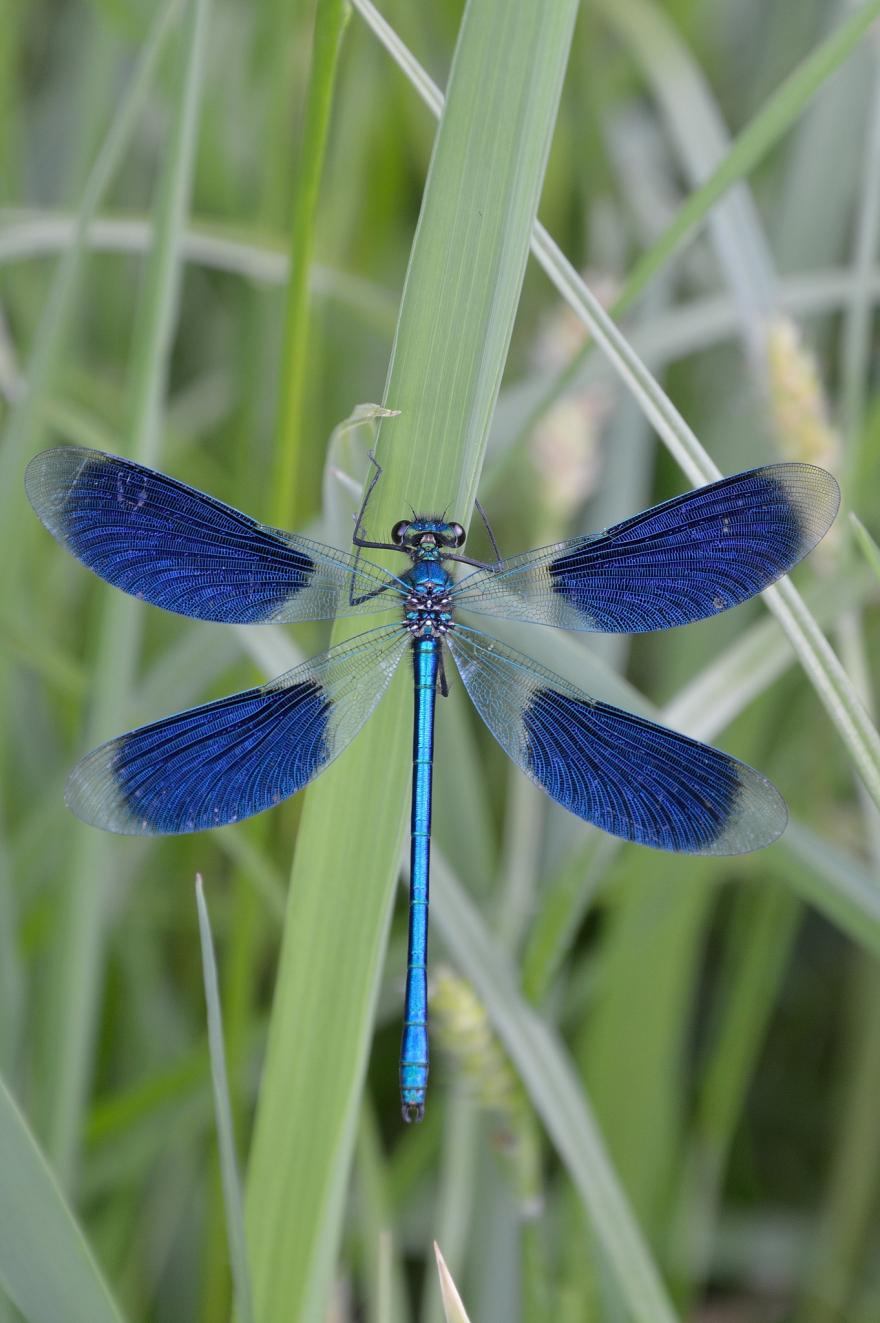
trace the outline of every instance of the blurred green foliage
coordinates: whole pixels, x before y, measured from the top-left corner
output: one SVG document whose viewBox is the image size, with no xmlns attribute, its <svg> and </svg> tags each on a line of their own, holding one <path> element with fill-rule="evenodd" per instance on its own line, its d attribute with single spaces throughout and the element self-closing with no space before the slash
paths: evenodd
<svg viewBox="0 0 880 1323">
<path fill-rule="evenodd" d="M 66 439 L 131 454 L 155 406 L 160 428 L 147 447 L 160 467 L 264 519 L 279 507 L 280 438 L 296 431 L 308 460 L 308 491 L 295 499 L 313 534 L 345 545 L 369 437 L 327 438 L 358 402 L 380 399 L 435 130 L 434 119 L 356 11 L 341 38 L 317 202 L 298 418 L 279 425 L 286 289 L 312 54 L 313 0 L 214 1 L 201 35 L 189 2 L 157 38 L 158 6 L 137 0 L 0 0 L 0 629 L 0 1073 L 47 1153 L 126 1317 L 212 1322 L 227 1317 L 231 1302 L 192 877 L 204 875 L 217 945 L 235 1131 L 246 1168 L 278 958 L 286 883 L 302 808 L 296 801 L 249 825 L 170 842 L 91 841 L 62 805 L 63 776 L 106 719 L 122 729 L 285 669 L 291 645 L 306 653 L 324 645 L 317 626 L 281 640 L 122 608 L 47 537 L 25 506 L 22 463 L 43 445 Z M 758 856 L 708 862 L 610 846 L 550 805 L 506 763 L 456 691 L 438 716 L 436 850 L 475 912 L 443 899 L 433 951 L 463 965 L 489 931 L 504 979 L 525 968 L 525 1001 L 508 1007 L 502 1032 L 527 1039 L 526 1000 L 567 1056 L 658 1267 L 682 1315 L 708 1323 L 872 1323 L 880 1314 L 877 1241 L 880 1176 L 880 828 L 845 749 L 776 626 L 758 602 L 680 633 L 571 642 L 535 629 L 510 633 L 520 647 L 611 701 L 650 710 L 758 765 L 783 789 L 793 816 L 786 840 Z M 869 536 L 879 538 L 880 432 L 876 374 L 876 224 L 880 202 L 880 46 L 872 29 L 740 189 L 727 193 L 697 237 L 660 271 L 627 316 L 623 328 L 722 471 L 799 456 L 831 466 Z M 515 1106 L 496 1110 L 467 1041 L 434 1068 L 427 1122 L 411 1132 L 399 1125 L 396 1074 L 406 917 L 399 904 L 391 928 L 353 1168 L 347 1182 L 333 1318 L 438 1319 L 432 1239 L 437 1237 L 472 1320 L 626 1320 L 626 1307 L 585 1213 L 577 1173 L 536 1121 L 534 1080 L 521 1069 Z M 755 0 L 611 0 L 581 7 L 539 212 L 544 225 L 606 303 L 781 82 L 851 10 L 829 0 L 770 7 Z M 583 332 L 535 263 L 529 265 L 480 490 L 507 553 L 608 523 L 689 485 L 595 351 L 551 408 L 547 391 L 582 347 Z M 870 709 L 877 678 L 876 581 L 844 518 L 796 579 Z M 441 87 L 445 86 L 463 4 L 384 1 L 381 12 Z M 86 236 L 88 251 L 59 298 L 59 257 L 75 243 L 91 176 L 136 89 L 138 60 L 154 38 L 158 57 Z M 172 344 L 151 343 L 149 327 L 163 298 L 177 315 Z M 507 982 L 483 990 L 497 1029 Z M 186 115 L 197 128 L 189 179 Z M 528 1199 L 516 1155 L 528 1152 Z M 459 948 L 449 915 L 469 925 Z M 95 696 L 117 685 L 109 714 Z M 165 274 L 153 235 L 167 238 Z M 365 795 L 383 796 L 382 768 Z"/>
</svg>

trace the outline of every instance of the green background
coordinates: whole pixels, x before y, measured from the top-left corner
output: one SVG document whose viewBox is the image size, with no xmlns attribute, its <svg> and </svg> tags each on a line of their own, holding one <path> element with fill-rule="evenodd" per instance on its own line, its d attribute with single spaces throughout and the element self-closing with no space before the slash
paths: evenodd
<svg viewBox="0 0 880 1323">
<path fill-rule="evenodd" d="M 880 745 L 870 719 L 876 678 L 880 446 L 873 311 L 880 198 L 880 5 L 734 0 L 584 0 L 554 0 L 491 0 L 381 5 L 393 35 L 450 97 L 442 125 L 378 38 L 367 3 L 83 0 L 0 1 L 0 1321 L 223 1318 L 280 1321 L 441 1319 L 432 1243 L 438 1241 L 472 1320 L 873 1323 L 880 1315 L 877 1239 L 880 1178 Z M 312 791 L 251 824 L 159 842 L 105 839 L 66 814 L 63 777 L 88 746 L 128 727 L 277 674 L 326 644 L 326 627 L 238 630 L 162 616 L 92 580 L 37 524 L 22 493 L 26 458 L 64 439 L 138 457 L 261 517 L 345 546 L 376 433 L 371 425 L 339 426 L 365 401 L 401 410 L 377 435 L 386 475 L 373 511 L 379 534 L 413 504 L 446 507 L 465 524 L 478 491 L 506 554 L 604 525 L 710 476 L 788 457 L 826 464 L 840 479 L 844 503 L 834 531 L 794 579 L 802 595 L 755 603 L 689 629 L 628 640 L 499 627 L 499 635 L 597 695 L 719 744 L 771 775 L 791 806 L 785 840 L 757 856 L 706 862 L 617 845 L 551 805 L 503 758 L 457 688 L 438 714 L 432 1078 L 426 1123 L 409 1130 L 398 1120 L 397 1077 L 406 911 L 396 880 L 408 803 L 408 694 L 403 673 L 361 739 Z M 218 964 L 229 1086 L 220 1142 L 237 1150 L 243 1194 L 220 1174 L 194 874 L 203 875 Z M 537 199 L 545 232 L 525 255 Z M 601 306 L 617 312 L 625 339 L 616 341 Z"/>
</svg>

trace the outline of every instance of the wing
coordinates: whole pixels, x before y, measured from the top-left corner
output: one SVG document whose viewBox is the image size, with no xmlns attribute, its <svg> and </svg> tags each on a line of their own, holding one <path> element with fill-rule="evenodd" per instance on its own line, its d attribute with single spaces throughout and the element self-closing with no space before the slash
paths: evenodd
<svg viewBox="0 0 880 1323">
<path fill-rule="evenodd" d="M 546 547 L 506 560 L 498 570 L 480 570 L 461 579 L 455 594 L 455 606 L 479 613 L 586 631 L 635 633 L 671 627 L 702 619 L 741 603 L 786 573 L 819 542 L 832 523 L 840 501 L 836 480 L 820 467 L 793 463 L 768 466 L 728 477 L 649 509 L 601 533 Z"/>
<path fill-rule="evenodd" d="M 357 562 L 352 556 L 310 540 L 262 525 L 231 507 L 180 482 L 130 461 L 87 448 L 68 446 L 46 451 L 33 458 L 25 474 L 26 491 L 35 511 L 48 530 L 94 573 L 125 592 L 170 611 L 200 619 L 236 623 L 284 623 L 387 610 L 403 591 L 392 575 Z"/>
<path fill-rule="evenodd" d="M 468 692 L 484 721 L 509 756 L 554 800 L 583 819 L 620 838 L 663 849 L 708 855 L 737 854 L 767 846 L 783 832 L 788 817 L 785 804 L 775 787 L 755 770 L 724 753 L 634 715 L 591 699 L 562 679 L 488 637 L 459 625 L 446 637 Z"/>
<path fill-rule="evenodd" d="M 132 835 L 174 834 L 197 831 L 235 822 L 258 813 L 291 796 L 327 766 L 357 734 L 381 698 L 410 639 L 401 625 L 390 625 L 366 633 L 263 685 L 170 717 L 113 739 L 85 756 L 72 771 L 66 787 L 66 803 L 79 818 L 105 830 Z"/>
</svg>

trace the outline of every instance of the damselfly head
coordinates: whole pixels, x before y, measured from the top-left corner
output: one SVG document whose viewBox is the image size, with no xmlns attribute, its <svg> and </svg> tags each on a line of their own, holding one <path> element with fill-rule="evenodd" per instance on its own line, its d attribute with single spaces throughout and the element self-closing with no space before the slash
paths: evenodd
<svg viewBox="0 0 880 1323">
<path fill-rule="evenodd" d="M 443 549 L 454 550 L 460 548 L 464 543 L 466 535 L 464 528 L 457 522 L 448 522 L 444 519 L 438 518 L 417 517 L 410 520 L 399 520 L 391 530 L 391 541 L 394 545 L 411 552 L 416 553 L 421 550 L 430 550 Z"/>
</svg>

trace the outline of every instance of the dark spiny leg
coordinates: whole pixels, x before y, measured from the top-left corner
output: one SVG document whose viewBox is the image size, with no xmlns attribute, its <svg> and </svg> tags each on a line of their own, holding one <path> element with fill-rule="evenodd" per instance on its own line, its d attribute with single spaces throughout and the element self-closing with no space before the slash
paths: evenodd
<svg viewBox="0 0 880 1323">
<path fill-rule="evenodd" d="M 387 542 L 369 540 L 363 537 L 362 532 L 363 522 L 367 506 L 373 491 L 383 472 L 376 458 L 375 453 L 371 450 L 368 457 L 375 468 L 375 472 L 370 481 L 358 514 L 352 541 L 357 548 L 365 548 L 382 549 L 401 552 L 402 548 L 391 543 Z"/>
<path fill-rule="evenodd" d="M 403 549 L 390 543 L 371 541 L 362 537 L 362 530 L 364 517 L 371 495 L 383 472 L 372 449 L 367 456 L 375 470 L 371 478 L 359 510 L 352 539 L 353 544 L 356 548 L 354 571 L 358 569 L 361 548 L 385 549 L 399 552 Z M 354 591 L 355 577 L 353 572 L 349 588 L 349 605 L 356 606 L 385 591 L 384 587 L 362 596 L 356 596 Z"/>
<path fill-rule="evenodd" d="M 449 688 L 444 665 L 444 654 L 442 648 L 439 657 L 438 676 L 440 693 L 443 698 L 449 697 Z"/>
<path fill-rule="evenodd" d="M 365 541 L 362 536 L 362 528 L 366 510 L 374 489 L 383 473 L 383 469 L 379 464 L 374 451 L 370 450 L 368 454 L 368 458 L 375 471 L 372 475 L 356 519 L 355 528 L 352 541 L 355 546 L 375 546 L 379 544 Z"/>
</svg>

